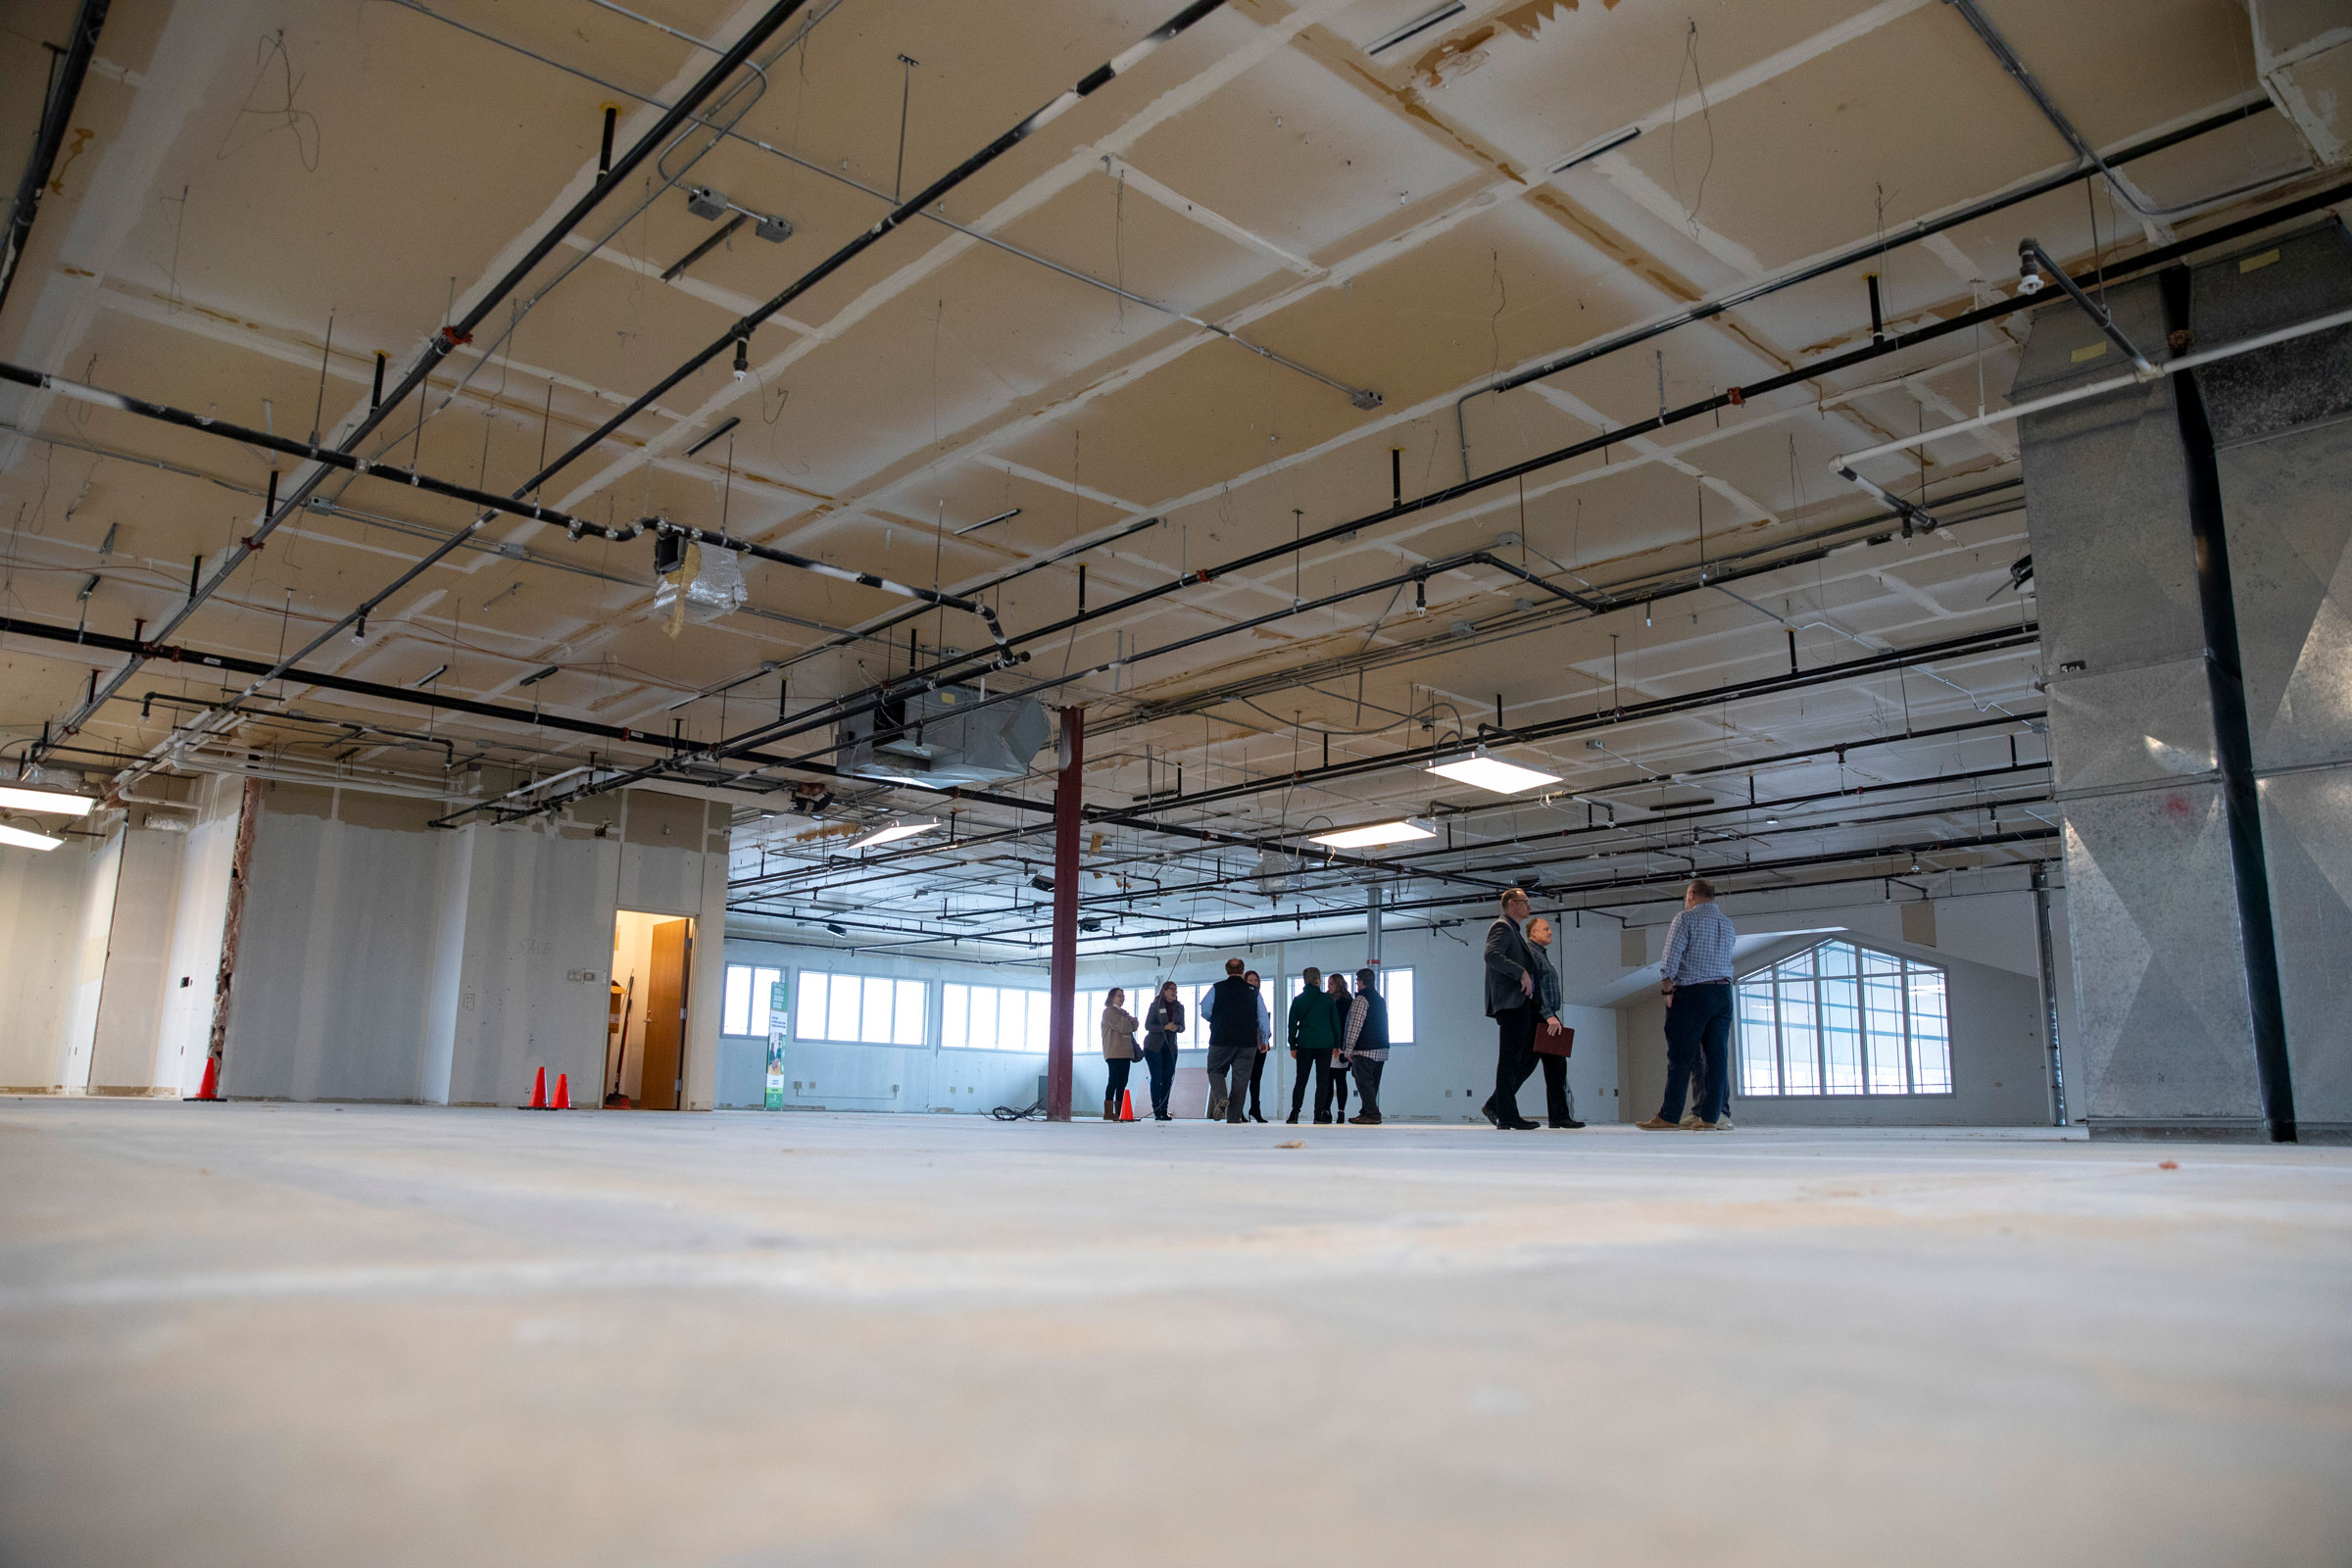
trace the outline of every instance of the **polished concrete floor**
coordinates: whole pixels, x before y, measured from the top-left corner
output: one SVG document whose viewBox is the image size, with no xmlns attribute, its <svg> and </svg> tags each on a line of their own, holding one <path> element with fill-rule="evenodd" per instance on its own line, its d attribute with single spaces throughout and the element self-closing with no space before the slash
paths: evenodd
<svg viewBox="0 0 2352 1568">
<path fill-rule="evenodd" d="M 572 1114 L 387 1107 L 0 1100 L 0 1562 L 11 1564 L 1816 1564 L 2352 1563 L 2352 1151 L 2093 1146 L 2053 1134 L 1744 1131 L 1729 1135 L 1000 1124 L 968 1117 Z"/>
</svg>

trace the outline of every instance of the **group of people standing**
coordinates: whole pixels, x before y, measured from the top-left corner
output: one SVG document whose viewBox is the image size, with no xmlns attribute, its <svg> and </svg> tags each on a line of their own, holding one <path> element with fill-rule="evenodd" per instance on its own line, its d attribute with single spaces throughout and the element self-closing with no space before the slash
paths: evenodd
<svg viewBox="0 0 2352 1568">
<path fill-rule="evenodd" d="M 1729 1130 L 1731 987 L 1736 932 L 1707 881 L 1693 880 L 1669 930 L 1662 969 L 1668 1066 L 1664 1102 L 1642 1130 Z M 1555 933 L 1519 888 L 1507 890 L 1483 946 L 1485 1008 L 1499 1030 L 1495 1085 L 1481 1110 L 1497 1129 L 1526 1130 L 1542 1125 L 1519 1114 L 1517 1094 L 1541 1064 L 1544 1076 L 1546 1125 L 1580 1130 L 1566 1071 L 1575 1032 L 1564 1023 L 1561 979 L 1549 956 Z M 1298 1067 L 1288 1124 L 1298 1122 L 1311 1082 L 1315 1124 L 1380 1125 L 1379 1087 L 1389 1053 L 1389 1019 L 1374 968 L 1358 969 L 1351 989 L 1346 976 L 1309 967 L 1287 1012 L 1285 1039 Z M 1235 957 L 1204 1000 L 1208 1031 L 1208 1119 L 1262 1121 L 1261 1082 L 1274 1040 L 1272 1017 L 1257 974 Z M 1110 1071 L 1102 1115 L 1116 1120 L 1134 1060 L 1147 1064 L 1152 1118 L 1165 1123 L 1186 1009 L 1173 980 L 1163 983 L 1141 1022 L 1126 1009 L 1124 990 L 1109 991 L 1101 1023 L 1102 1048 Z M 1351 1075 L 1362 1104 L 1358 1115 L 1347 1115 L 1347 1086 Z"/>
<path fill-rule="evenodd" d="M 1732 1023 L 1731 984 L 1736 933 L 1708 882 L 1693 879 L 1686 889 L 1684 907 L 1670 926 L 1662 968 L 1668 1065 L 1664 1102 L 1658 1114 L 1636 1125 L 1644 1130 L 1729 1131 L 1729 1045 Z M 1540 1125 L 1519 1115 L 1516 1095 L 1541 1060 L 1545 1074 L 1547 1120 L 1551 1127 L 1579 1128 L 1566 1083 L 1566 1064 L 1574 1031 L 1563 1029 L 1559 976 L 1547 957 L 1553 935 L 1548 920 L 1531 916 L 1530 900 L 1515 887 L 1501 895 L 1501 912 L 1489 928 L 1484 949 L 1486 1011 L 1498 1025 L 1498 1048 L 1495 1088 L 1482 1108 L 1491 1123 L 1504 1130 L 1527 1130 Z M 1695 1083 L 1694 1102 L 1687 1113 L 1684 1101 Z"/>
<path fill-rule="evenodd" d="M 1381 1124 L 1377 1088 L 1390 1051 L 1387 1011 L 1373 968 L 1358 969 L 1352 991 L 1344 975 L 1307 968 L 1286 1017 L 1286 1038 L 1291 1056 L 1298 1065 L 1288 1123 L 1298 1122 L 1310 1081 L 1315 1086 L 1315 1123 Z M 1262 1078 L 1274 1042 L 1272 1015 L 1258 974 L 1234 957 L 1202 1003 L 1207 1024 L 1208 1119 L 1238 1124 L 1250 1119 L 1262 1123 Z M 1101 1022 L 1102 1047 L 1108 1071 L 1103 1116 L 1116 1120 L 1134 1062 L 1140 1058 L 1147 1065 L 1152 1120 L 1170 1122 L 1169 1099 L 1181 1035 L 1190 1021 L 1173 980 L 1164 982 L 1140 1022 L 1126 1007 L 1123 989 L 1109 991 Z M 1347 1116 L 1347 1082 L 1352 1075 L 1362 1107 L 1354 1117 Z"/>
</svg>

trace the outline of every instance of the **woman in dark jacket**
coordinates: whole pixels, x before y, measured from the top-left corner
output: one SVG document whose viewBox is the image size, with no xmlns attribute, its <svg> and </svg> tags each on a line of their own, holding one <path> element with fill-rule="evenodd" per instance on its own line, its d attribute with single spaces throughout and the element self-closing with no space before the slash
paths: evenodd
<svg viewBox="0 0 2352 1568">
<path fill-rule="evenodd" d="M 1175 981 L 1164 981 L 1156 998 L 1150 1004 L 1145 1020 L 1144 1055 L 1149 1075 L 1153 1117 L 1162 1123 L 1171 1120 L 1168 1104 L 1179 1046 L 1176 1037 L 1187 1028 L 1186 1010 L 1179 998 Z"/>
</svg>

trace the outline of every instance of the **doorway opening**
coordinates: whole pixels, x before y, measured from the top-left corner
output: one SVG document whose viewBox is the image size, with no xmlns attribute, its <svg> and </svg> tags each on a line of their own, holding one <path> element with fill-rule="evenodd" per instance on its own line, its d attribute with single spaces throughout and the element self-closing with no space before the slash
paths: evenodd
<svg viewBox="0 0 2352 1568">
<path fill-rule="evenodd" d="M 689 918 L 623 909 L 615 915 L 606 1059 L 606 1106 L 675 1111 L 683 1104 L 685 1027 L 694 922 Z"/>
</svg>

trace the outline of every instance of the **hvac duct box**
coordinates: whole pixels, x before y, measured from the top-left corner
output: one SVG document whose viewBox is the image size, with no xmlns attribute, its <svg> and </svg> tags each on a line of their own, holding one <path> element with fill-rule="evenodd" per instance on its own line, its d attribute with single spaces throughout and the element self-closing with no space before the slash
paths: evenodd
<svg viewBox="0 0 2352 1568">
<path fill-rule="evenodd" d="M 2344 559 L 2352 537 L 2352 333 L 2336 330 L 2191 371 L 2212 429 L 2221 485 L 2220 534 L 2233 607 L 2261 850 L 2234 851 L 2225 809 L 2224 747 L 2230 657 L 2202 598 L 2178 376 L 2029 416 L 2021 428 L 2057 794 L 2063 812 L 2078 1027 L 2067 1069 L 2093 1136 L 2263 1137 L 2289 1085 L 2302 1137 L 2341 1138 L 2352 1125 L 2352 566 Z M 2352 305 L 2352 245 L 2332 223 L 2247 253 L 2108 290 L 2105 300 L 2123 333 L 2158 361 L 2181 326 L 2205 349 Z M 2062 300 L 2037 311 L 2011 397 L 2020 401 L 2115 374 L 2122 359 L 2080 309 Z M 2266 1079 L 2257 1062 L 2267 974 L 2283 1000 L 2285 1061 Z M 2269 918 L 2245 924 L 2267 887 Z"/>
<path fill-rule="evenodd" d="M 1033 699 L 999 700 L 984 707 L 982 694 L 972 687 L 944 687 L 879 703 L 871 711 L 852 716 L 840 725 L 841 770 L 850 776 L 890 782 L 956 786 L 1011 781 L 1027 776 L 1034 759 L 1050 740 L 1050 724 L 1043 707 Z"/>
</svg>

